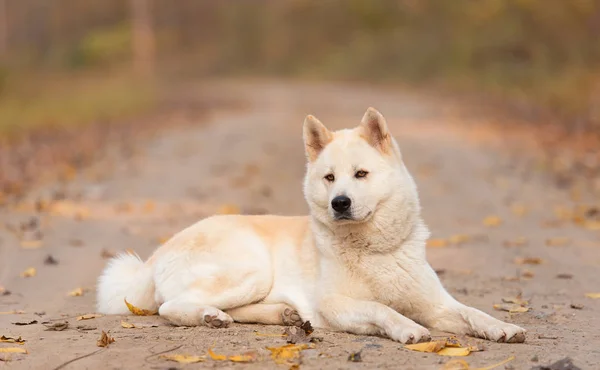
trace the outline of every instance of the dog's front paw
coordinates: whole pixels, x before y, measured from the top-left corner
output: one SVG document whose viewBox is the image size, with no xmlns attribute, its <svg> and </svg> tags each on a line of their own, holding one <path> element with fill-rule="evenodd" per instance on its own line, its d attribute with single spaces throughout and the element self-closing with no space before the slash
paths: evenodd
<svg viewBox="0 0 600 370">
<path fill-rule="evenodd" d="M 486 328 L 481 332 L 479 336 L 486 339 L 498 342 L 517 343 L 523 343 L 525 339 L 526 330 L 518 326 L 511 324 L 506 323 L 502 323 L 499 325 L 492 325 Z"/>
<path fill-rule="evenodd" d="M 390 338 L 396 341 L 400 342 L 404 344 L 411 344 L 428 341 L 431 339 L 431 334 L 430 336 L 429 330 L 421 326 L 415 326 L 403 327 L 398 327 L 394 328 L 387 333 Z"/>
</svg>

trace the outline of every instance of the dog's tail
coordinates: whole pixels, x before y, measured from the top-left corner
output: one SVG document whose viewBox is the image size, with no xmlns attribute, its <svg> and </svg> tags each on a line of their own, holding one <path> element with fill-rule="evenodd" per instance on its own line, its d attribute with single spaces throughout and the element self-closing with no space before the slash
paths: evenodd
<svg viewBox="0 0 600 370">
<path fill-rule="evenodd" d="M 97 312 L 105 314 L 127 314 L 129 310 L 124 300 L 138 308 L 150 310 L 157 310 L 158 306 L 155 300 L 155 286 L 153 276 L 153 271 L 151 265 L 145 263 L 136 255 L 126 253 L 122 253 L 113 258 L 109 263 L 98 280 L 97 291 Z"/>
</svg>

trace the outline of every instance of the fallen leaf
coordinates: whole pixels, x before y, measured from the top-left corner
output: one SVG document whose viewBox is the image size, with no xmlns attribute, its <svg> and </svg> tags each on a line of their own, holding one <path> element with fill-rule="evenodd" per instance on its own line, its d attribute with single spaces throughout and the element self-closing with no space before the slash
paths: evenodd
<svg viewBox="0 0 600 370">
<path fill-rule="evenodd" d="M 32 267 L 30 267 L 21 273 L 21 277 L 27 278 L 30 277 L 34 277 L 36 274 L 36 269 Z"/>
<path fill-rule="evenodd" d="M 600 293 L 586 293 L 585 296 L 592 299 L 600 299 Z"/>
<path fill-rule="evenodd" d="M 515 359 L 515 358 L 513 355 L 505 360 L 500 362 L 486 367 L 473 369 L 474 370 L 491 370 L 498 367 L 503 365 Z"/>
<path fill-rule="evenodd" d="M 314 331 L 314 329 L 311 324 L 310 321 L 307 321 L 303 323 L 302 322 L 301 329 L 304 330 L 307 335 L 309 335 L 313 333 Z"/>
<path fill-rule="evenodd" d="M 128 308 L 134 315 L 143 316 L 151 316 L 156 314 L 157 312 L 156 310 L 152 310 L 142 309 L 136 307 L 128 302 L 127 301 L 124 297 L 124 301 Z"/>
<path fill-rule="evenodd" d="M 446 370 L 469 370 L 470 368 L 468 364 L 465 360 L 459 359 L 454 359 L 449 361 L 444 365 L 443 369 Z"/>
<path fill-rule="evenodd" d="M 229 356 L 228 359 L 229 361 L 241 363 L 247 363 L 255 361 L 257 358 L 257 353 L 253 351 L 251 351 L 245 353 L 241 355 L 237 355 Z"/>
<path fill-rule="evenodd" d="M 5 343 L 15 343 L 23 345 L 26 341 L 22 339 L 23 338 L 19 336 L 18 338 L 7 337 L 3 335 L 0 338 L 0 342 Z"/>
<path fill-rule="evenodd" d="M 78 296 L 82 296 L 84 295 L 84 291 L 83 288 L 77 288 L 73 290 L 69 292 L 68 291 L 68 296 L 74 296 L 72 297 Z"/>
<path fill-rule="evenodd" d="M 461 343 L 460 342 L 457 337 L 453 336 L 452 336 L 446 339 L 446 347 L 462 347 Z"/>
<path fill-rule="evenodd" d="M 451 244 L 458 245 L 465 243 L 471 240 L 471 238 L 469 235 L 463 234 L 456 234 L 458 235 L 454 235 L 449 238 L 449 241 Z"/>
<path fill-rule="evenodd" d="M 59 322 L 48 325 L 45 325 L 46 327 L 45 331 L 62 331 L 68 328 L 69 324 L 69 323 L 65 321 L 66 322 Z"/>
<path fill-rule="evenodd" d="M 550 238 L 545 241 L 546 246 L 565 246 L 569 244 L 571 239 L 563 237 L 559 237 L 557 238 Z"/>
<path fill-rule="evenodd" d="M 23 348 L 13 347 L 9 347 L 7 348 L 0 348 L 0 353 L 19 353 L 28 354 L 28 352 L 27 350 Z"/>
<path fill-rule="evenodd" d="M 543 261 L 541 258 L 533 257 L 524 257 L 520 258 L 516 258 L 515 260 L 515 263 L 521 265 L 525 264 L 534 265 L 538 265 L 543 263 Z"/>
<path fill-rule="evenodd" d="M 33 321 L 25 322 L 16 322 L 12 323 L 13 325 L 22 326 L 37 324 L 39 322 L 36 320 L 31 320 Z"/>
<path fill-rule="evenodd" d="M 519 305 L 527 305 L 529 304 L 528 300 L 523 299 L 519 296 L 515 297 L 503 297 L 502 300 L 505 303 L 511 303 Z"/>
<path fill-rule="evenodd" d="M 415 351 L 433 353 L 437 353 L 446 346 L 446 340 L 438 340 L 440 341 L 421 342 L 423 343 L 410 344 L 403 346 L 406 348 Z"/>
<path fill-rule="evenodd" d="M 467 356 L 471 353 L 470 352 L 469 348 L 466 348 L 447 347 L 443 348 L 437 352 L 438 355 L 447 356 Z"/>
<path fill-rule="evenodd" d="M 112 343 L 115 342 L 115 339 L 107 334 L 105 331 L 102 331 L 100 339 L 97 342 L 97 346 L 100 347 L 106 347 Z"/>
<path fill-rule="evenodd" d="M 220 206 L 217 212 L 219 214 L 240 214 L 241 212 L 240 208 L 236 205 L 232 204 L 226 204 L 221 206 Z"/>
<path fill-rule="evenodd" d="M 434 248 L 446 247 L 448 244 L 447 240 L 437 238 L 439 239 L 428 239 L 426 245 L 427 247 Z"/>
<path fill-rule="evenodd" d="M 101 257 L 104 259 L 109 259 L 115 257 L 116 253 L 115 251 L 111 251 L 106 249 L 102 249 L 101 253 Z"/>
<path fill-rule="evenodd" d="M 520 204 L 514 204 L 510 206 L 512 213 L 516 215 L 517 216 L 524 216 L 528 211 L 526 207 L 524 205 Z"/>
<path fill-rule="evenodd" d="M 586 220 L 582 225 L 584 228 L 595 231 L 598 230 L 600 230 L 600 220 Z"/>
<path fill-rule="evenodd" d="M 348 358 L 348 361 L 353 362 L 362 362 L 362 357 L 361 352 L 363 351 L 358 351 L 360 352 L 355 352 L 350 354 Z"/>
<path fill-rule="evenodd" d="M 526 246 L 528 243 L 528 239 L 524 237 L 520 237 L 513 240 L 510 240 L 504 241 L 503 245 L 506 247 L 519 247 Z"/>
<path fill-rule="evenodd" d="M 227 356 L 221 354 L 217 354 L 213 352 L 211 348 L 208 349 L 208 354 L 211 358 L 212 359 L 216 361 L 223 361 L 227 360 Z"/>
<path fill-rule="evenodd" d="M 309 343 L 311 344 L 289 344 L 284 346 L 278 347 L 266 347 L 267 350 L 271 351 L 271 357 L 277 364 L 281 364 L 294 365 L 293 361 L 299 359 L 301 351 L 307 349 L 315 348 L 315 344 Z"/>
<path fill-rule="evenodd" d="M 77 321 L 93 319 L 104 316 L 100 314 L 96 314 L 94 313 L 92 314 L 87 314 L 79 316 L 76 319 Z"/>
<path fill-rule="evenodd" d="M 159 357 L 169 361 L 173 361 L 175 362 L 187 364 L 192 363 L 196 363 L 205 361 L 206 357 L 204 356 L 198 356 L 183 354 L 164 354 L 159 356 Z"/>
<path fill-rule="evenodd" d="M 504 311 L 511 313 L 524 313 L 529 311 L 531 309 L 528 307 L 524 307 L 519 305 L 499 304 L 495 304 L 494 303 L 493 308 L 497 310 Z"/>
<path fill-rule="evenodd" d="M 583 304 L 571 303 L 570 306 L 573 309 L 579 309 L 579 310 L 584 308 L 584 305 Z"/>
<path fill-rule="evenodd" d="M 306 343 L 310 342 L 310 340 L 304 330 L 298 327 L 292 326 L 288 327 L 286 327 L 284 333 L 286 337 L 287 343 L 293 343 L 291 344 L 302 343 Z"/>
<path fill-rule="evenodd" d="M 59 263 L 52 255 L 48 255 L 44 261 L 44 264 L 47 265 L 57 265 Z"/>
<path fill-rule="evenodd" d="M 136 326 L 134 324 L 128 323 L 124 321 L 121 321 L 121 326 L 124 328 L 136 328 Z"/>
<path fill-rule="evenodd" d="M 483 220 L 483 224 L 486 226 L 490 227 L 494 227 L 498 226 L 502 224 L 502 220 L 500 217 L 493 215 L 487 217 Z"/>
<path fill-rule="evenodd" d="M 528 279 L 530 279 L 534 277 L 534 273 L 533 272 L 528 270 L 524 270 L 521 274 L 521 277 Z"/>
<path fill-rule="evenodd" d="M 22 240 L 21 239 L 20 244 L 23 249 L 36 249 L 41 248 L 43 244 L 42 241 L 43 240 Z"/>
<path fill-rule="evenodd" d="M 6 311 L 0 312 L 0 316 L 2 314 L 25 314 L 25 311 L 18 310 L 15 310 L 11 311 Z"/>
<path fill-rule="evenodd" d="M 573 275 L 568 273 L 561 273 L 556 275 L 556 278 L 561 279 L 572 279 L 573 277 Z"/>
<path fill-rule="evenodd" d="M 153 201 L 149 200 L 147 201 L 146 201 L 143 207 L 143 212 L 146 213 L 151 213 L 153 212 L 155 208 L 155 204 Z"/>
<path fill-rule="evenodd" d="M 96 326 L 86 325 L 79 325 L 75 328 L 80 331 L 85 331 L 96 330 L 97 328 Z"/>
</svg>

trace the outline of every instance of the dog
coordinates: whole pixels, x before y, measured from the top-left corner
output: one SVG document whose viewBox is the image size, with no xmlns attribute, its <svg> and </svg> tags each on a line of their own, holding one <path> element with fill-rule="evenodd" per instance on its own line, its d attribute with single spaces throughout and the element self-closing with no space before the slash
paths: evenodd
<svg viewBox="0 0 600 370">
<path fill-rule="evenodd" d="M 156 250 L 145 263 L 136 254 L 120 254 L 110 261 L 98 280 L 97 310 L 105 314 L 125 314 L 129 312 L 124 300 L 140 308 L 156 311 L 174 325 L 191 326 L 228 327 L 232 322 L 283 325 L 299 325 L 308 320 L 315 327 L 366 335 L 380 335 L 402 343 L 414 343 L 430 340 L 429 328 L 501 342 L 524 342 L 526 330 L 458 302 L 445 289 L 426 259 L 426 242 L 430 234 L 422 218 L 416 184 L 405 165 L 397 142 L 389 132 L 385 118 L 375 108 L 368 108 L 358 127 L 331 132 L 314 116 L 306 116 L 303 129 L 307 167 L 303 186 L 310 213 L 308 217 L 261 215 L 216 215 L 202 220 L 178 233 Z"/>
</svg>

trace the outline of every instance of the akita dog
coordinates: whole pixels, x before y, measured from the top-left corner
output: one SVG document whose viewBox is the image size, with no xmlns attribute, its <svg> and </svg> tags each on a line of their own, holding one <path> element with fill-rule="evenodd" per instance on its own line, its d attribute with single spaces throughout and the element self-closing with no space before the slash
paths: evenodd
<svg viewBox="0 0 600 370">
<path fill-rule="evenodd" d="M 420 204 L 415 183 L 404 164 L 397 142 L 390 134 L 384 117 L 373 108 L 369 108 L 358 127 L 332 132 L 313 116 L 306 117 L 303 128 L 307 165 L 303 191 L 311 211 L 309 217 L 220 215 L 204 219 L 178 233 L 163 245 L 145 262 L 131 254 L 121 254 L 110 262 L 98 281 L 98 311 L 107 314 L 128 314 L 124 299 L 141 308 L 154 310 L 175 325 L 225 327 L 233 322 L 290 325 L 309 321 L 316 327 L 367 335 L 382 335 L 403 343 L 414 343 L 431 338 L 427 327 L 456 334 L 464 334 L 500 342 L 524 342 L 526 330 L 459 303 L 444 288 L 426 259 L 426 241 L 430 234 L 420 214 Z"/>
</svg>

